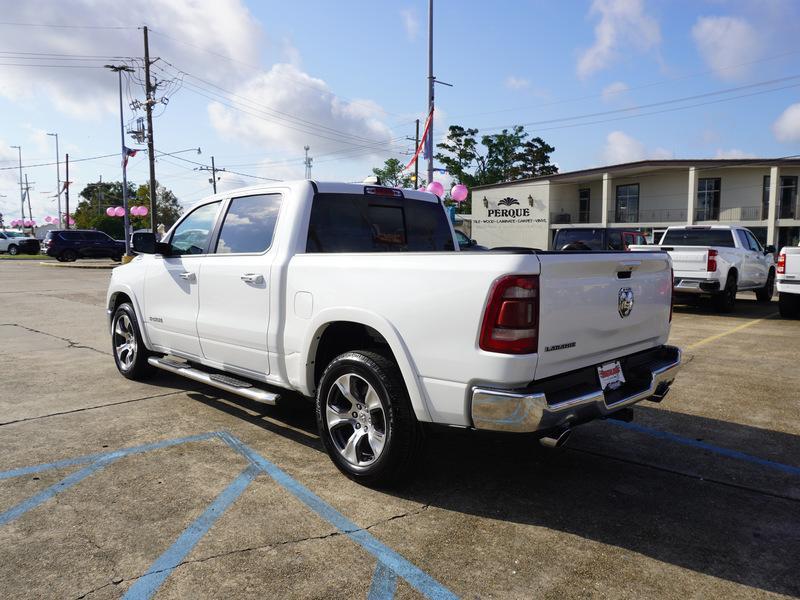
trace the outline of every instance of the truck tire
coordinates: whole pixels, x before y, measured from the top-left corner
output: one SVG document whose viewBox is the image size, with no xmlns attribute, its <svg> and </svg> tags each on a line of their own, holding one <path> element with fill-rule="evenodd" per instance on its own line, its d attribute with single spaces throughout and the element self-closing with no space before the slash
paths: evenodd
<svg viewBox="0 0 800 600">
<path fill-rule="evenodd" d="M 787 318 L 792 319 L 800 316 L 800 295 L 781 292 L 779 295 L 778 305 L 781 318 Z"/>
<path fill-rule="evenodd" d="M 77 251 L 69 249 L 63 251 L 58 258 L 60 262 L 73 262 L 77 260 L 78 256 Z"/>
<path fill-rule="evenodd" d="M 14 244 L 10 245 L 9 244 L 8 251 L 9 255 L 16 256 L 18 253 L 18 246 Z"/>
<path fill-rule="evenodd" d="M 319 433 L 328 455 L 340 471 L 353 480 L 366 486 L 381 487 L 397 483 L 409 474 L 422 447 L 422 431 L 411 406 L 407 390 L 398 367 L 394 361 L 377 352 L 360 350 L 348 352 L 338 356 L 327 366 L 319 382 L 316 399 L 316 415 Z"/>
<path fill-rule="evenodd" d="M 770 269 L 767 280 L 763 288 L 758 289 L 756 292 L 756 297 L 759 302 L 770 302 L 774 294 L 775 280 L 775 270 Z"/>
<path fill-rule="evenodd" d="M 729 274 L 723 291 L 716 295 L 713 299 L 714 308 L 719 313 L 729 313 L 733 311 L 735 307 L 736 296 L 738 287 L 736 277 L 734 274 Z"/>
<path fill-rule="evenodd" d="M 146 348 L 141 335 L 133 307 L 130 303 L 123 303 L 115 310 L 112 320 L 111 329 L 112 351 L 116 365 L 120 373 L 126 378 L 139 381 L 147 379 L 152 375 L 154 369 L 148 362 L 150 353 Z"/>
</svg>

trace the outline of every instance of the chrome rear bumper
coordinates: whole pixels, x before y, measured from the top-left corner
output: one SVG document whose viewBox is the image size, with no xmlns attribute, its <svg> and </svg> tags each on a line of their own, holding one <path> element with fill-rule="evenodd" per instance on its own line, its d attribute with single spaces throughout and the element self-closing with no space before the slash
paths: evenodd
<svg viewBox="0 0 800 600">
<path fill-rule="evenodd" d="M 661 401 L 668 391 L 681 365 L 681 350 L 672 346 L 661 346 L 658 356 L 648 363 L 636 365 L 638 370 L 649 369 L 649 382 L 647 377 L 627 383 L 616 392 L 603 392 L 597 382 L 597 389 L 549 402 L 546 392 L 532 390 L 502 390 L 479 387 L 472 388 L 471 414 L 474 427 L 478 429 L 512 432 L 542 432 L 566 427 L 606 416 L 643 400 Z"/>
</svg>

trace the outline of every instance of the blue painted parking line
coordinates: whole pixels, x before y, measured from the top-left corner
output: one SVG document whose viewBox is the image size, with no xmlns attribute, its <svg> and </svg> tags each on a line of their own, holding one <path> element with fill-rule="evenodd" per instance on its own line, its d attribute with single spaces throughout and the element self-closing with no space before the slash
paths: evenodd
<svg viewBox="0 0 800 600">
<path fill-rule="evenodd" d="M 0 526 L 6 524 L 65 490 L 70 488 L 92 474 L 118 459 L 120 457 L 109 457 L 107 456 L 99 459 L 82 469 L 71 474 L 55 484 L 45 489 L 8 510 L 0 514 Z"/>
<path fill-rule="evenodd" d="M 705 450 L 718 455 L 751 463 L 793 475 L 800 475 L 800 467 L 784 464 L 726 448 L 717 446 L 704 442 L 644 426 L 636 423 L 613 420 L 609 419 L 605 422 L 654 437 Z"/>
<path fill-rule="evenodd" d="M 376 566 L 368 595 L 367 600 L 391 600 L 395 596 L 397 585 L 396 574 L 379 561 Z"/>
<path fill-rule="evenodd" d="M 202 434 L 167 440 L 149 444 L 112 451 L 87 455 L 48 463 L 18 468 L 0 472 L 0 480 L 36 473 L 52 469 L 69 467 L 92 463 L 109 456 L 119 457 L 142 453 L 195 441 L 200 441 L 219 436 L 219 432 L 211 432 Z"/>
<path fill-rule="evenodd" d="M 124 600 L 142 600 L 151 598 L 152 596 L 200 540 L 241 494 L 260 472 L 259 468 L 254 465 L 250 465 L 224 490 L 217 497 L 213 502 L 178 538 L 150 567 L 147 572 L 132 585 L 124 596 Z"/>
</svg>

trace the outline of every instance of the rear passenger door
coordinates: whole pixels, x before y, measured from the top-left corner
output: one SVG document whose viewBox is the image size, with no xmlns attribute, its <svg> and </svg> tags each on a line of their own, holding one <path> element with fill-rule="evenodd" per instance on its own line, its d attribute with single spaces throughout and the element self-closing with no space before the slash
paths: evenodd
<svg viewBox="0 0 800 600">
<path fill-rule="evenodd" d="M 263 193 L 234 197 L 227 203 L 219 231 L 208 254 L 202 260 L 199 284 L 199 306 L 197 329 L 204 358 L 227 368 L 232 367 L 254 378 L 264 379 L 270 372 L 268 353 L 268 328 L 270 317 L 271 266 L 277 251 L 273 239 L 283 197 L 281 193 Z"/>
<path fill-rule="evenodd" d="M 766 282 L 771 264 L 770 255 L 765 253 L 763 248 L 760 243 L 749 230 L 743 231 L 747 237 L 752 254 L 753 260 L 753 284 L 761 288 Z"/>
</svg>

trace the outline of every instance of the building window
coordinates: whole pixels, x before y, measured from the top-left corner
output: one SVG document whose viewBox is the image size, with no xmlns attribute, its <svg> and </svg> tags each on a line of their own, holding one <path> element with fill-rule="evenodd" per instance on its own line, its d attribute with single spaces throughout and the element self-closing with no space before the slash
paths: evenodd
<svg viewBox="0 0 800 600">
<path fill-rule="evenodd" d="M 769 215 L 769 204 L 770 182 L 770 175 L 765 175 L 763 179 L 762 208 L 762 220 L 768 219 Z"/>
<path fill-rule="evenodd" d="M 616 199 L 615 222 L 620 223 L 633 223 L 638 221 L 639 201 L 639 183 L 635 184 L 618 185 L 616 189 Z"/>
<path fill-rule="evenodd" d="M 579 190 L 579 223 L 590 223 L 590 188 L 584 188 Z"/>
<path fill-rule="evenodd" d="M 719 220 L 721 190 L 721 178 L 700 178 L 698 181 L 698 187 L 696 220 L 700 221 Z"/>
<path fill-rule="evenodd" d="M 778 198 L 779 218 L 786 219 L 793 219 L 797 218 L 798 181 L 798 176 L 784 176 L 780 178 L 780 188 L 778 191 Z"/>
</svg>

